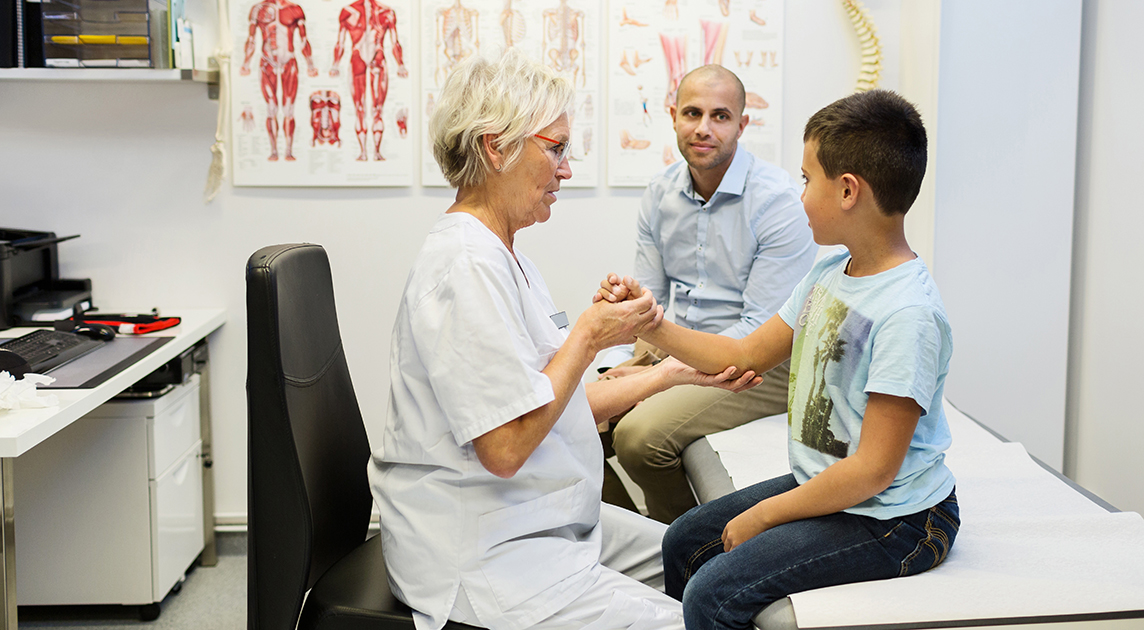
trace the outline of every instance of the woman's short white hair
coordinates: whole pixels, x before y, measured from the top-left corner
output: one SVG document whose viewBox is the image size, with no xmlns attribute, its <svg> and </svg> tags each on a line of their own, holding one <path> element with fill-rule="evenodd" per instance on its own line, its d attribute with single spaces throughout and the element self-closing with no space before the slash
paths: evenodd
<svg viewBox="0 0 1144 630">
<path fill-rule="evenodd" d="M 446 79 L 429 122 L 429 130 L 434 156 L 448 182 L 456 188 L 482 185 L 492 167 L 482 147 L 482 136 L 495 135 L 491 146 L 504 156 L 502 170 L 512 169 L 519 159 L 525 142 L 530 136 L 551 124 L 562 114 L 570 113 L 573 104 L 574 90 L 568 81 L 514 48 L 509 48 L 497 61 L 489 61 L 476 55 L 455 68 Z"/>
</svg>

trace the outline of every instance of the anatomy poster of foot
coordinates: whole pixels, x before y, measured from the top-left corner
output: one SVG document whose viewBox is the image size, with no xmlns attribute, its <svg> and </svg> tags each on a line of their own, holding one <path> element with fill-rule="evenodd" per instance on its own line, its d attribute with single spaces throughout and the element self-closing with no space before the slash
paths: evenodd
<svg viewBox="0 0 1144 630">
<path fill-rule="evenodd" d="M 413 46 L 410 0 L 231 0 L 231 22 L 235 40 L 231 66 L 232 160 L 235 186 L 405 186 L 413 184 L 415 152 L 409 129 L 410 117 L 416 115 L 405 46 Z"/>
<path fill-rule="evenodd" d="M 611 0 L 607 20 L 609 43 L 606 71 L 608 78 L 608 125 L 606 143 L 608 155 L 608 184 L 614 186 L 646 186 L 653 174 L 681 158 L 669 113 L 680 79 L 689 71 L 704 64 L 720 64 L 736 73 L 746 88 L 746 110 L 751 120 L 739 143 L 757 156 L 774 164 L 780 161 L 783 58 L 783 0 Z"/>
<path fill-rule="evenodd" d="M 474 55 L 496 58 L 508 47 L 516 47 L 555 70 L 574 84 L 576 93 L 571 122 L 571 152 L 568 159 L 574 176 L 562 185 L 569 187 L 593 187 L 598 183 L 600 164 L 599 133 L 602 128 L 598 112 L 602 39 L 600 30 L 601 0 L 421 0 L 421 64 L 422 184 L 428 186 L 447 185 L 433 157 L 428 132 L 428 120 L 446 76 L 457 64 Z"/>
</svg>

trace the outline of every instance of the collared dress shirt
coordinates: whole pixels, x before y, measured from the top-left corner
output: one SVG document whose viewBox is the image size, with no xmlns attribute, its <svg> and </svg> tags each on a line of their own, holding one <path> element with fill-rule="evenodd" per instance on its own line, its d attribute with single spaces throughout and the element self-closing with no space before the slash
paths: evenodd
<svg viewBox="0 0 1144 630">
<path fill-rule="evenodd" d="M 739 146 L 717 190 L 706 203 L 694 190 L 688 164 L 680 160 L 655 176 L 645 191 L 638 220 L 637 251 L 633 276 L 666 307 L 670 302 L 677 323 L 688 328 L 742 339 L 776 313 L 814 263 L 817 251 L 800 198 L 799 185 L 782 169 L 758 158 Z M 613 366 L 625 358 L 620 352 L 609 353 L 601 365 Z"/>
</svg>

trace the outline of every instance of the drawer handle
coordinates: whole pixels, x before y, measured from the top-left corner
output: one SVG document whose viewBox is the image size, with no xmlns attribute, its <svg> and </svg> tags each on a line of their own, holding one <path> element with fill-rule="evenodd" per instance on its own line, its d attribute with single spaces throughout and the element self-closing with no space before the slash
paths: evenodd
<svg viewBox="0 0 1144 630">
<path fill-rule="evenodd" d="M 176 406 L 170 413 L 172 419 L 171 426 L 178 427 L 182 426 L 187 416 L 187 410 L 189 401 L 183 401 Z"/>
<path fill-rule="evenodd" d="M 174 482 L 178 485 L 182 485 L 184 483 L 192 462 L 198 459 L 197 457 L 188 457 L 181 467 L 173 473 Z"/>
</svg>

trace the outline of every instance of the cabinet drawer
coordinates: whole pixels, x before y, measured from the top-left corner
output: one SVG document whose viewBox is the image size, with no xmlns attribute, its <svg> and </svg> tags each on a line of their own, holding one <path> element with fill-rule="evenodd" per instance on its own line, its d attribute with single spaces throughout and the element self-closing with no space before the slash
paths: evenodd
<svg viewBox="0 0 1144 630">
<path fill-rule="evenodd" d="M 201 439 L 199 391 L 199 375 L 193 375 L 188 381 L 162 396 L 152 399 L 110 401 L 90 412 L 88 417 L 111 418 L 145 418 L 147 426 L 149 479 L 156 479 L 193 445 Z"/>
<path fill-rule="evenodd" d="M 198 375 L 195 375 L 193 380 L 182 386 L 186 391 L 154 416 L 151 426 L 153 444 L 151 478 L 158 478 L 189 448 L 201 439 L 200 422 L 200 405 Z"/>
<path fill-rule="evenodd" d="M 161 601 L 174 585 L 184 574 L 204 548 L 202 488 L 201 441 L 197 443 L 159 477 L 151 482 L 153 513 L 152 553 L 153 557 L 153 589 L 155 601 Z"/>
</svg>

